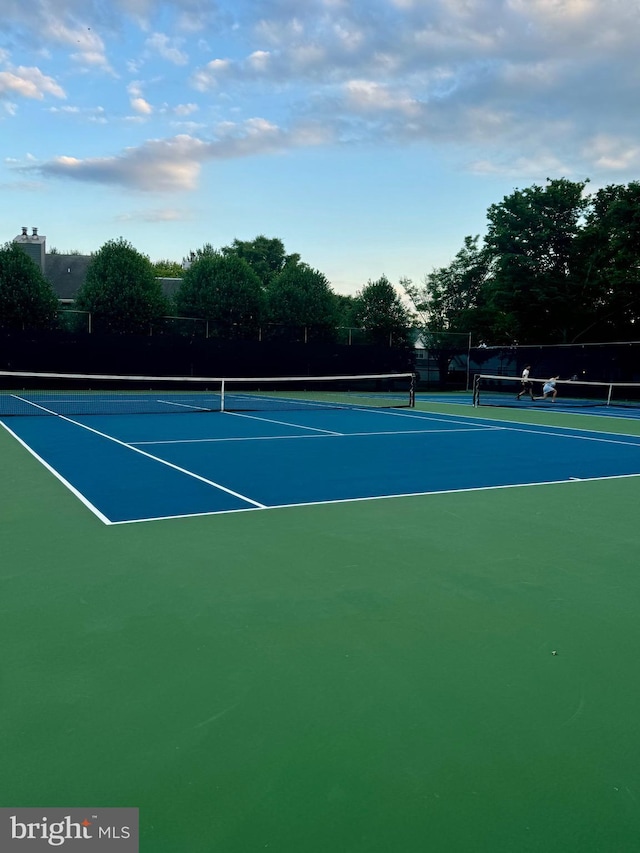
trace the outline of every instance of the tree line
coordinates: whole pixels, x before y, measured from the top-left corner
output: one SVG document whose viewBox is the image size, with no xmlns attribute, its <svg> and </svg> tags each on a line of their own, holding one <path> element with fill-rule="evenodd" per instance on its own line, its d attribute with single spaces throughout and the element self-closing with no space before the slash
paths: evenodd
<svg viewBox="0 0 640 853">
<path fill-rule="evenodd" d="M 91 258 L 84 283 L 77 295 L 74 308 L 90 312 L 99 331 L 120 334 L 144 333 L 170 315 L 207 321 L 211 336 L 231 338 L 253 335 L 263 325 L 310 328 L 316 338 L 331 339 L 340 325 L 363 328 L 367 342 L 409 346 L 412 323 L 411 313 L 386 277 L 368 283 L 353 297 L 335 294 L 324 274 L 303 262 L 298 254 L 286 254 L 282 240 L 261 235 L 251 241 L 234 240 L 231 245 L 216 249 L 210 244 L 191 252 L 187 268 L 167 260 L 153 263 L 123 238 L 107 241 Z M 28 256 L 15 244 L 7 244 L 0 251 L 0 326 L 51 328 L 55 326 L 59 305 L 51 286 Z M 172 299 L 164 295 L 159 277 L 181 277 L 180 285 Z"/>
<path fill-rule="evenodd" d="M 475 342 L 499 345 L 510 343 L 554 344 L 635 340 L 640 333 L 640 182 L 608 186 L 587 194 L 588 181 L 575 182 L 562 178 L 516 191 L 488 208 L 486 236 L 468 236 L 450 264 L 430 272 L 420 286 L 404 280 L 403 285 L 416 310 L 421 325 L 437 338 L 439 333 L 470 332 Z"/>
<path fill-rule="evenodd" d="M 474 343 L 492 345 L 594 342 L 636 339 L 640 325 L 640 182 L 610 185 L 588 194 L 588 180 L 576 182 L 563 178 L 517 190 L 488 208 L 486 235 L 468 236 L 449 265 L 432 270 L 419 285 L 404 278 L 399 284 L 406 298 L 404 302 L 386 276 L 366 284 L 354 297 L 335 294 L 324 274 L 303 262 L 299 254 L 287 254 L 282 240 L 261 235 L 250 241 L 237 240 L 217 250 L 210 243 L 190 253 L 187 269 L 169 260 L 153 263 L 123 238 L 108 241 L 92 257 L 83 286 L 77 296 L 76 307 L 91 312 L 101 329 L 119 333 L 143 332 L 169 314 L 206 320 L 217 336 L 237 336 L 267 324 L 307 327 L 327 336 L 339 326 L 364 328 L 372 341 L 406 345 L 417 328 L 434 345 L 454 333 L 471 335 Z M 54 293 L 35 265 L 15 243 L 0 249 L 0 326 L 53 325 L 58 306 Z M 181 277 L 181 285 L 171 301 L 163 295 L 158 276 Z"/>
</svg>

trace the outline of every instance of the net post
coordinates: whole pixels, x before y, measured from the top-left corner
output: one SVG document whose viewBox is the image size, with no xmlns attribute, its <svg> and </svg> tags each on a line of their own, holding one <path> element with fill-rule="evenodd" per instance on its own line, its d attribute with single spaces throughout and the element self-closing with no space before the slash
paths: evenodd
<svg viewBox="0 0 640 853">
<path fill-rule="evenodd" d="M 415 398 L 416 378 L 416 374 L 412 373 L 410 378 L 409 401 L 409 407 L 414 409 L 415 405 Z"/>
<path fill-rule="evenodd" d="M 221 379 L 220 402 L 220 411 L 223 412 L 225 411 L 225 379 L 223 378 Z"/>
<path fill-rule="evenodd" d="M 473 407 L 479 407 L 480 389 L 480 374 L 475 374 L 473 382 Z"/>
<path fill-rule="evenodd" d="M 609 406 L 611 402 L 611 398 L 613 389 L 613 384 L 610 384 L 608 390 L 607 402 L 606 405 Z"/>
</svg>

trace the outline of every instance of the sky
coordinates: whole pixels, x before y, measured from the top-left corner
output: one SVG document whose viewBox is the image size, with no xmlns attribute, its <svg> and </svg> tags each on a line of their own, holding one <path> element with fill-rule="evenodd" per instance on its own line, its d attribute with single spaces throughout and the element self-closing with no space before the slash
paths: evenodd
<svg viewBox="0 0 640 853">
<path fill-rule="evenodd" d="M 545 183 L 547 178 L 590 179 L 590 188 L 640 179 L 640 4 L 633 0 L 229 0 L 3 0 L 0 27 L 0 245 L 34 226 L 58 252 L 95 252 L 108 240 L 122 237 L 153 260 L 179 260 L 206 243 L 220 247 L 261 235 L 282 239 L 286 250 L 325 274 L 336 293 L 353 294 L 384 274 L 396 287 L 404 276 L 419 285 L 432 269 L 449 264 L 467 236 L 486 233 L 486 209 L 518 188 Z"/>
</svg>

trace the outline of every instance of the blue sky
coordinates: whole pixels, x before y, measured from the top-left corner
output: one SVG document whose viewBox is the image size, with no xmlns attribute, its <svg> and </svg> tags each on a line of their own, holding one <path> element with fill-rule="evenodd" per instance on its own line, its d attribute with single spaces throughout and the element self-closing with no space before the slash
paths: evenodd
<svg viewBox="0 0 640 853">
<path fill-rule="evenodd" d="M 326 275 L 337 293 L 351 293 L 384 274 L 396 285 L 402 276 L 419 282 L 435 267 L 449 263 L 467 234 L 485 233 L 487 207 L 515 189 L 554 178 L 591 179 L 591 187 L 640 179 L 639 90 L 640 13 L 633 0 L 234 0 L 3 0 L 0 33 L 0 244 L 35 225 L 59 251 L 96 251 L 106 240 L 123 236 L 152 259 L 180 260 L 191 250 L 210 242 L 217 247 L 261 234 L 282 239 L 286 248 Z"/>
</svg>

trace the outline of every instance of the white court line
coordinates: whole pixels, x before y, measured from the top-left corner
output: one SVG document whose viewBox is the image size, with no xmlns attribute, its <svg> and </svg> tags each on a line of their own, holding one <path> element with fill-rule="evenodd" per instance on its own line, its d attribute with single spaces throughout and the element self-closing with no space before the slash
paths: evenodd
<svg viewBox="0 0 640 853">
<path fill-rule="evenodd" d="M 618 434 L 604 431 L 599 435 L 593 435 L 599 431 L 575 427 L 551 426 L 545 427 L 530 423 L 519 423 L 501 420 L 485 421 L 481 418 L 470 417 L 463 421 L 453 417 L 441 416 L 431 417 L 429 413 L 420 414 L 397 411 L 380 410 L 380 414 L 423 421 L 458 424 L 464 429 L 446 430 L 415 430 L 342 433 L 326 431 L 329 435 L 344 437 L 364 437 L 369 436 L 449 433 L 456 434 L 461 432 L 482 431 L 510 431 L 597 442 L 640 447 L 640 436 L 634 441 L 626 441 L 621 437 L 637 438 L 630 434 Z M 182 440 L 131 442 L 137 445 L 176 443 L 231 441 L 248 441 L 324 437 L 325 436 L 285 436 L 215 439 L 186 439 Z M 236 413 L 227 413 L 242 417 L 248 417 L 257 420 L 306 429 L 316 429 L 284 421 L 274 421 L 256 416 L 240 415 Z M 573 434 L 588 432 L 592 435 Z M 353 411 L 363 411 L 358 408 Z M 608 438 L 600 436 L 612 436 Z"/>
<path fill-rule="evenodd" d="M 561 480 L 474 487 L 384 495 L 323 501 L 316 501 L 266 506 L 259 508 L 263 511 L 289 509 L 337 504 L 358 503 L 369 501 L 388 500 L 403 498 L 435 496 L 449 494 L 459 494 L 541 486 L 564 485 L 574 485 L 592 482 L 633 478 L 640 477 L 640 472 L 631 474 L 613 475 L 577 479 L 571 478 Z M 247 508 L 239 510 L 229 510 L 193 513 L 189 514 L 125 520 L 111 523 L 118 525 L 201 517 L 239 512 L 254 512 L 257 508 Z"/>
<path fill-rule="evenodd" d="M 640 436 L 638 436 L 636 441 L 628 441 L 610 438 L 603 438 L 591 435 L 572 435 L 567 432 L 567 428 L 558 427 L 559 432 L 551 432 L 546 429 L 533 429 L 526 427 L 521 429 L 517 424 L 510 427 L 503 427 L 504 431 L 509 431 L 527 433 L 537 435 L 551 436 L 555 438 L 560 438 L 573 439 L 581 441 L 590 441 L 613 444 L 637 447 L 640 449 Z M 603 433 L 606 435 L 617 435 L 614 433 Z M 634 436 L 628 435 L 627 437 L 631 438 Z"/>
<path fill-rule="evenodd" d="M 41 464 L 70 491 L 95 515 L 106 525 L 110 525 L 113 523 L 102 513 L 80 492 L 55 469 L 13 431 L 7 425 L 4 421 L 0 420 L 0 424 L 4 427 L 7 432 Z"/>
<path fill-rule="evenodd" d="M 405 410 L 374 409 L 370 410 L 360 409 L 355 409 L 352 411 L 362 411 L 369 414 L 374 413 L 378 413 L 382 415 L 396 417 L 440 422 L 445 423 L 457 423 L 463 425 L 469 425 L 469 422 L 482 423 L 500 423 L 500 421 L 484 421 L 484 419 L 472 416 L 468 416 L 465 420 L 457 420 L 455 416 L 450 416 L 446 415 L 440 416 L 433 415 L 432 413 L 415 410 L 411 413 Z M 504 423 L 510 423 L 508 420 Z"/>
<path fill-rule="evenodd" d="M 131 445 L 180 444 L 203 443 L 236 442 L 245 442 L 264 441 L 339 438 L 390 436 L 425 435 L 438 434 L 455 434 L 463 432 L 472 432 L 479 431 L 483 432 L 504 430 L 504 427 L 489 427 L 491 428 L 469 426 L 468 428 L 443 430 L 444 429 L 387 431 L 373 432 L 333 433 L 318 435 L 293 435 L 228 437 L 214 438 L 190 439 L 155 440 L 130 442 Z"/>
<path fill-rule="evenodd" d="M 612 412 L 610 407 L 599 407 L 598 410 L 585 411 L 578 409 L 561 410 L 560 413 L 574 415 L 582 417 L 608 418 L 618 420 L 623 420 L 638 421 L 640 416 L 623 413 L 629 410 L 622 407 L 618 407 Z"/>
<path fill-rule="evenodd" d="M 456 419 L 460 416 L 440 416 L 432 417 L 430 412 L 411 413 L 402 411 L 380 409 L 379 413 L 383 415 L 422 420 L 435 421 L 446 423 L 453 423 L 470 426 L 471 423 L 487 423 L 487 429 L 497 429 L 536 433 L 546 435 L 606 442 L 636 446 L 636 442 L 625 442 L 591 436 L 571 435 L 572 432 L 583 432 L 598 433 L 598 430 L 577 427 L 555 426 L 539 426 L 531 422 L 520 423 L 499 419 L 487 421 L 479 417 L 469 416 L 463 421 Z M 616 436 L 619 434 L 606 431 L 602 431 L 602 435 Z M 632 434 L 623 434 L 630 438 L 635 438 Z M 640 447 L 640 435 L 637 443 Z"/>
<path fill-rule="evenodd" d="M 604 414 L 598 414 L 576 410 L 565 410 L 561 411 L 550 409 L 531 409 L 531 411 L 543 411 L 547 412 L 551 411 L 561 415 L 567 414 L 571 416 L 606 418 L 608 417 L 614 420 L 628 420 L 637 422 L 639 418 L 632 416 L 602 413 Z M 632 433 L 617 433 L 611 432 L 605 429 L 601 430 L 593 428 L 586 428 L 570 426 L 559 426 L 549 425 L 546 429 L 569 430 L 579 432 L 600 432 L 604 434 L 617 435 L 619 434 L 634 437 Z M 519 422 L 500 419 L 493 419 L 489 422 L 507 424 L 511 427 L 518 425 L 518 423 L 531 426 L 536 426 L 535 422 Z M 485 420 L 478 416 L 469 415 L 465 416 L 467 420 L 480 421 Z M 415 412 L 421 412 L 428 417 L 431 413 L 416 408 Z M 436 418 L 442 420 L 446 419 L 447 415 L 445 415 L 441 418 Z M 394 412 L 391 414 L 402 414 L 399 412 Z M 467 404 L 455 404 L 458 405 L 469 405 Z M 434 402 L 430 400 L 430 405 Z M 460 417 L 460 415 L 451 417 Z M 514 407 L 514 411 L 518 411 Z"/>
<path fill-rule="evenodd" d="M 521 431 L 527 431 L 544 434 L 544 430 L 550 430 L 547 435 L 561 435 L 569 438 L 573 437 L 578 438 L 582 437 L 568 434 L 574 432 L 579 433 L 584 432 L 615 436 L 625 436 L 629 438 L 636 438 L 640 443 L 640 436 L 636 436 L 631 433 L 617 433 L 606 430 L 601 430 L 569 426 L 539 425 L 533 422 L 520 422 L 498 419 L 486 420 L 480 417 L 467 416 L 465 422 L 455 419 L 460 416 L 452 416 L 450 421 L 445 414 L 444 416 L 432 419 L 444 422 L 452 422 L 463 424 L 471 422 L 480 423 L 503 424 L 502 429 Z M 406 414 L 399 412 L 381 411 L 381 414 L 386 414 L 421 419 L 421 414 Z M 431 420 L 429 412 L 423 412 L 427 420 Z M 628 442 L 634 445 L 635 442 Z"/>
<path fill-rule="evenodd" d="M 443 417 L 423 417 L 418 414 L 412 414 L 402 411 L 395 411 L 380 409 L 373 409 L 355 408 L 348 411 L 353 411 L 362 412 L 369 415 L 374 414 L 378 414 L 421 420 L 435 421 L 445 423 L 458 423 L 465 426 L 472 426 L 465 421 L 457 421 L 451 418 Z M 255 415 L 252 416 L 235 412 L 227 412 L 224 414 L 231 414 L 241 417 L 249 417 L 261 421 L 272 422 L 278 424 L 289 426 L 295 426 L 304 429 L 315 429 L 311 427 L 303 427 L 297 424 L 286 421 L 272 420 Z M 359 435 L 392 434 L 383 432 L 363 433 L 350 433 L 334 432 L 335 435 Z M 486 429 L 500 428 L 487 425 Z M 346 411 L 343 409 L 336 409 L 340 411 Z M 480 419 L 475 419 L 476 422 Z"/>
<path fill-rule="evenodd" d="M 339 432 L 295 424 L 286 421 L 282 421 L 258 416 L 235 412 L 225 412 L 224 414 L 248 419 L 257 420 L 261 422 L 272 423 L 278 425 L 283 425 L 316 432 L 339 436 L 343 434 Z"/>
<path fill-rule="evenodd" d="M 17 396 L 21 401 L 29 404 L 65 421 L 95 434 L 168 467 L 240 499 L 258 508 L 266 508 L 264 505 L 248 497 L 193 472 L 162 459 L 123 441 L 86 425 L 27 400 Z"/>
<path fill-rule="evenodd" d="M 161 400 L 157 400 L 158 403 L 162 403 L 163 405 L 176 406 L 174 407 L 185 408 L 201 412 L 219 412 L 220 408 L 213 409 L 210 407 L 200 406 L 196 406 L 182 403 L 178 403 L 174 401 Z"/>
</svg>

